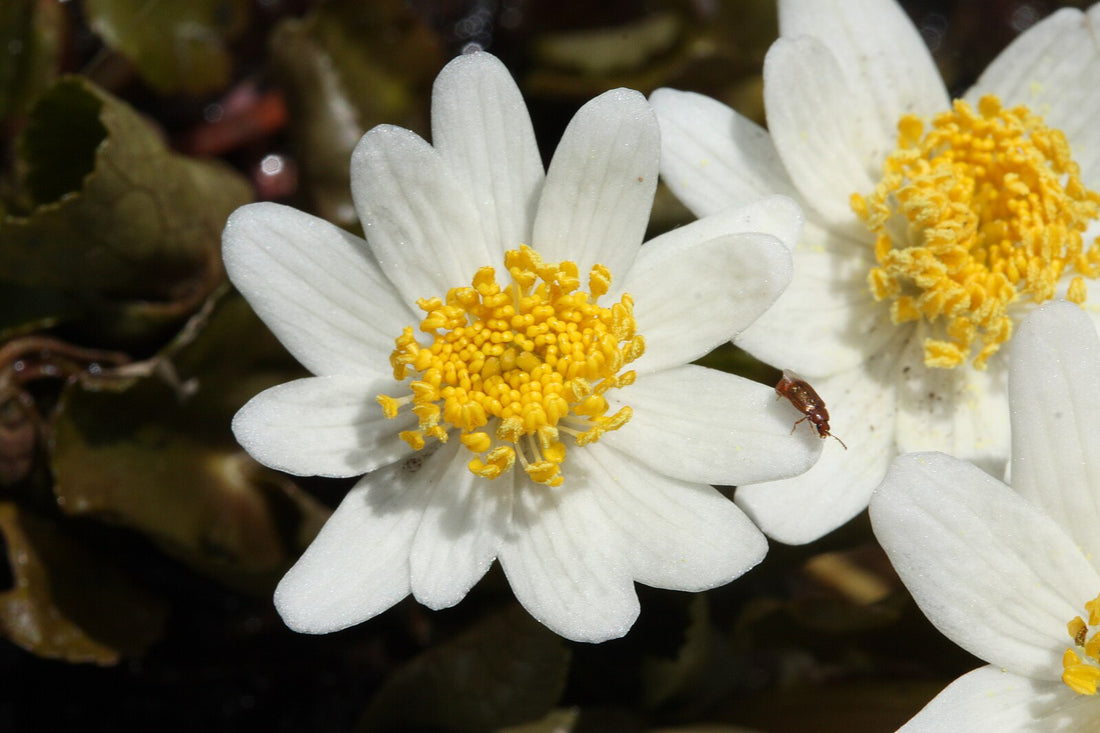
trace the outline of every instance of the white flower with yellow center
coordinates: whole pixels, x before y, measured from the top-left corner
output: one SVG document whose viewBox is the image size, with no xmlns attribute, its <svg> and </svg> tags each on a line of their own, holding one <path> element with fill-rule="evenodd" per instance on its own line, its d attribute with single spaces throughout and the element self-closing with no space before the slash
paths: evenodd
<svg viewBox="0 0 1100 733">
<path fill-rule="evenodd" d="M 241 444 L 261 462 L 294 474 L 345 477 L 365 474 L 276 589 L 275 604 L 289 627 L 318 634 L 362 622 L 411 594 L 432 609 L 456 604 L 498 558 L 519 601 L 546 626 L 571 639 L 597 641 L 625 634 L 639 611 L 633 583 L 695 591 L 727 583 L 761 561 L 767 541 L 740 509 L 709 485 L 766 480 L 805 471 L 820 453 L 820 443 L 803 430 L 791 435 L 792 412 L 765 386 L 689 363 L 739 332 L 773 302 L 792 275 L 788 249 L 799 235 L 800 215 L 792 201 L 779 197 L 682 227 L 641 246 L 658 174 L 659 135 L 655 116 L 642 94 L 613 90 L 584 105 L 565 132 L 548 172 L 544 172 L 524 100 L 503 65 L 488 53 L 458 57 L 441 72 L 433 89 L 431 145 L 407 130 L 382 125 L 365 134 L 352 157 L 353 195 L 368 241 L 299 211 L 273 204 L 251 204 L 232 215 L 223 238 L 229 277 L 293 355 L 316 376 L 268 389 L 241 408 L 232 425 Z"/>
<path fill-rule="evenodd" d="M 1100 388 L 1100 344 L 1093 321 L 1078 307 L 1061 301 L 1043 306 L 1023 320 L 1014 339 L 1010 371 L 1012 451 L 1010 488 L 969 463 L 940 453 L 913 453 L 897 458 L 869 503 L 874 531 L 904 583 L 933 625 L 958 644 L 990 664 L 958 678 L 902 729 L 908 733 L 951 731 L 1100 731 L 1100 531 L 1100 453 L 1096 449 L 1100 425 L 1095 396 Z"/>
<path fill-rule="evenodd" d="M 861 512 L 893 456 L 905 451 L 940 450 L 967 458 L 999 476 L 1009 451 L 1005 371 L 1014 323 L 1037 304 L 1057 296 L 1083 304 L 1096 315 L 1100 250 L 1095 241 L 1100 203 L 1100 54 L 1094 36 L 1100 9 L 1059 11 L 1023 34 L 990 66 L 963 99 L 951 101 L 917 30 L 893 0 L 779 0 L 780 37 L 767 53 L 764 74 L 768 132 L 708 97 L 663 88 L 651 97 L 662 128 L 662 174 L 672 189 L 698 216 L 780 192 L 798 200 L 807 214 L 803 236 L 793 251 L 795 278 L 773 308 L 734 341 L 755 356 L 807 378 L 828 405 L 832 431 L 849 446 L 829 445 L 819 464 L 801 477 L 740 488 L 735 499 L 770 537 L 796 544 L 814 540 Z"/>
</svg>

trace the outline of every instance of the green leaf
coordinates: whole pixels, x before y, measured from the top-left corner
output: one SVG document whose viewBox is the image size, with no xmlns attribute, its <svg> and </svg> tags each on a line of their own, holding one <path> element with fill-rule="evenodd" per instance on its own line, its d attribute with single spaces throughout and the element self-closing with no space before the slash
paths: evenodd
<svg viewBox="0 0 1100 733">
<path fill-rule="evenodd" d="M 550 711 L 563 691 L 571 654 L 565 642 L 529 616 L 517 604 L 502 612 L 485 617 L 467 632 L 422 654 L 393 675 L 375 697 L 360 726 L 361 731 L 436 729 L 454 731 L 482 731 L 539 719 Z"/>
<path fill-rule="evenodd" d="M 247 25 L 249 4 L 244 0 L 87 0 L 85 7 L 91 27 L 102 37 L 105 43 L 127 58 L 146 82 L 161 93 L 180 93 L 196 95 L 217 91 L 229 84 L 233 61 L 226 44 Z"/>
<path fill-rule="evenodd" d="M 444 62 L 440 39 L 397 0 L 382 0 L 369 3 L 344 0 L 322 4 L 302 20 L 285 20 L 274 29 L 271 41 L 273 68 L 287 94 L 290 117 L 290 130 L 300 166 L 301 186 L 311 212 L 352 230 L 358 225 L 350 193 L 349 162 L 353 148 L 366 130 L 380 123 L 391 123 L 422 132 L 427 127 L 424 100 L 428 99 L 431 83 Z"/>
<path fill-rule="evenodd" d="M 63 7 L 54 0 L 26 0 L 19 2 L 0 2 L 0 120 L 24 112 L 29 103 L 55 78 L 60 64 L 65 18 Z"/>
<path fill-rule="evenodd" d="M 251 190 L 245 179 L 220 163 L 190 159 L 169 151 L 157 130 L 125 103 L 81 78 L 65 78 L 54 84 L 35 106 L 21 140 L 21 151 L 27 171 L 26 184 L 34 205 L 26 217 L 7 216 L 0 220 L 0 268 L 5 280 L 30 288 L 43 288 L 74 299 L 109 323 L 126 318 L 178 321 L 196 308 L 225 277 L 220 258 L 220 236 L 226 218 L 237 207 L 251 200 Z"/>
<path fill-rule="evenodd" d="M 235 587 L 267 592 L 279 575 L 315 535 L 328 512 L 279 473 L 261 467 L 239 449 L 229 429 L 230 419 L 246 398 L 268 386 L 301 374 L 239 296 L 225 298 L 197 334 L 169 347 L 170 360 L 161 358 L 146 376 L 110 383 L 109 377 L 72 383 L 64 390 L 53 425 L 55 444 L 52 460 L 58 502 L 66 512 L 121 524 L 143 533 L 188 564 Z"/>
<path fill-rule="evenodd" d="M 0 506 L 0 531 L 6 543 L 14 584 L 10 590 L 0 593 L 0 631 L 15 644 L 39 656 L 74 662 L 92 662 L 104 665 L 115 664 L 124 656 L 138 656 L 161 635 L 166 615 L 163 604 L 136 588 L 110 564 L 105 562 L 93 551 L 64 534 L 56 524 L 12 503 L 2 502 Z"/>
</svg>

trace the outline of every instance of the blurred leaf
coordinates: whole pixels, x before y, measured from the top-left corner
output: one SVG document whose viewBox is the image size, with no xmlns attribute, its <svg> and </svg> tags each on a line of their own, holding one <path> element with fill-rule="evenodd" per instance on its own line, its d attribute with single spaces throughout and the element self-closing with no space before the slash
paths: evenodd
<svg viewBox="0 0 1100 733">
<path fill-rule="evenodd" d="M 780 371 L 758 360 L 732 343 L 728 342 L 721 345 L 694 362 L 699 365 L 734 374 L 768 385 L 773 385 L 779 380 Z"/>
<path fill-rule="evenodd" d="M 220 433 L 229 436 L 229 420 L 245 402 L 266 388 L 307 375 L 305 371 L 259 319 L 242 296 L 231 290 L 215 302 L 208 320 L 199 319 L 182 332 L 164 349 L 182 380 L 196 380 L 198 388 L 187 400 L 187 406 L 199 422 L 215 424 Z M 235 439 L 229 438 L 232 445 L 236 445 Z"/>
<path fill-rule="evenodd" d="M 536 43 L 535 54 L 543 63 L 575 70 L 585 75 L 599 75 L 637 68 L 656 55 L 668 52 L 676 41 L 681 31 L 681 19 L 672 12 L 660 12 L 647 16 L 625 26 L 574 31 L 545 35 Z"/>
<path fill-rule="evenodd" d="M 24 0 L 15 2 L 0 2 L 0 120 L 24 111 L 27 106 L 56 76 L 60 64 L 61 42 L 65 20 L 62 6 L 54 0 Z"/>
<path fill-rule="evenodd" d="M 728 719 L 744 725 L 756 727 L 769 733 L 805 733 L 808 729 L 818 733 L 850 733 L 854 731 L 895 731 L 924 706 L 949 680 L 936 683 L 920 682 L 901 683 L 862 679 L 842 684 L 800 684 L 790 687 L 769 689 L 738 700 L 729 706 Z"/>
<path fill-rule="evenodd" d="M 309 210 L 348 229 L 359 226 L 350 194 L 349 162 L 353 148 L 367 129 L 384 122 L 423 132 L 426 128 L 425 101 L 435 76 L 444 63 L 440 39 L 398 0 L 364 3 L 353 0 L 340 0 L 321 5 L 303 19 L 284 19 L 272 33 L 271 47 L 274 69 L 286 91 L 290 114 L 290 128 L 300 165 L 302 187 Z"/>
<path fill-rule="evenodd" d="M 884 553 L 878 545 L 865 544 L 858 547 L 839 551 L 819 552 L 804 563 L 802 571 L 822 587 L 830 590 L 839 597 L 853 604 L 864 606 L 874 604 L 901 590 L 903 586 Z"/>
<path fill-rule="evenodd" d="M 116 570 L 87 548 L 64 534 L 54 523 L 12 503 L 4 502 L 0 504 L 0 532 L 4 536 L 15 587 L 0 594 L 0 629 L 7 638 L 36 655 L 73 662 L 117 663 L 123 656 L 138 656 L 161 635 L 166 613 L 162 604 L 136 588 Z"/>
<path fill-rule="evenodd" d="M 584 100 L 613 87 L 629 87 L 647 93 L 658 87 L 667 86 L 703 92 L 729 103 L 732 97 L 741 97 L 740 88 L 749 79 L 758 78 L 764 53 L 777 36 L 775 3 L 768 0 L 745 0 L 736 3 L 668 0 L 638 6 L 642 14 L 615 27 L 600 26 L 590 29 L 546 32 L 538 27 L 530 29 L 538 35 L 534 63 L 523 84 L 528 96 Z M 756 120 L 756 109 L 738 109 Z"/>
<path fill-rule="evenodd" d="M 178 320 L 194 309 L 223 278 L 220 250 L 221 231 L 230 212 L 252 199 L 248 182 L 220 163 L 189 159 L 167 150 L 156 129 L 122 101 L 77 77 L 59 80 L 34 107 L 21 141 L 27 171 L 26 184 L 34 206 L 27 217 L 6 216 L 0 223 L 0 270 L 4 280 L 32 288 L 44 288 L 74 297 L 86 308 L 98 308 L 114 319 Z"/>
<path fill-rule="evenodd" d="M 517 604 L 504 611 L 484 618 L 463 635 L 429 650 L 392 675 L 384 687 L 377 693 L 360 726 L 361 731 L 428 729 L 458 731 L 482 731 L 539 719 L 548 713 L 563 691 L 571 654 L 564 641 L 533 619 Z"/>
<path fill-rule="evenodd" d="M 234 586 L 265 591 L 319 529 L 328 512 L 279 473 L 260 467 L 238 448 L 229 429 L 232 414 L 252 393 L 298 374 L 280 347 L 238 296 L 225 299 L 191 342 L 172 349 L 175 368 L 163 360 L 155 373 L 107 390 L 101 379 L 94 387 L 73 383 L 64 390 L 53 426 L 56 445 L 53 455 L 57 500 L 66 512 L 118 523 L 146 534 L 171 553 L 200 570 Z"/>
<path fill-rule="evenodd" d="M 555 709 L 539 720 L 501 728 L 498 733 L 569 733 L 574 730 L 577 723 L 580 711 L 576 708 L 559 709 Z"/>
<path fill-rule="evenodd" d="M 786 611 L 797 625 L 815 634 L 838 634 L 867 631 L 895 625 L 909 601 L 904 587 L 880 547 L 873 543 L 866 543 L 853 548 L 816 553 L 804 562 L 795 577 L 799 591 L 786 603 Z"/>
<path fill-rule="evenodd" d="M 39 423 L 32 399 L 29 393 L 14 385 L 0 383 L 0 487 L 5 489 L 26 479 L 33 470 L 35 459 L 39 452 Z"/>
<path fill-rule="evenodd" d="M 0 342 L 6 341 L 18 335 L 51 327 L 67 317 L 75 316 L 78 308 L 63 294 L 56 291 L 20 285 L 0 280 Z"/>
<path fill-rule="evenodd" d="M 693 700 L 697 705 L 702 697 L 713 696 L 715 692 L 714 681 L 718 682 L 720 691 L 726 689 L 720 677 L 713 677 L 714 670 L 712 663 L 716 649 L 723 641 L 711 626 L 706 595 L 697 594 L 691 597 L 689 609 L 690 621 L 686 631 L 686 638 L 677 655 L 671 659 L 652 657 L 644 658 L 640 672 L 643 685 L 643 703 L 646 708 L 651 709 L 668 705 L 673 702 L 685 704 Z"/>
<path fill-rule="evenodd" d="M 673 727 L 654 727 L 647 733 L 762 733 L 755 727 L 746 727 L 739 725 L 726 725 L 722 723 L 697 723 L 694 725 L 680 725 Z"/>
<path fill-rule="evenodd" d="M 143 79 L 162 94 L 179 93 L 197 95 L 216 91 L 228 86 L 233 62 L 226 44 L 247 25 L 249 5 L 245 0 L 87 0 L 85 7 L 91 26 L 107 44 L 129 59 Z"/>
</svg>

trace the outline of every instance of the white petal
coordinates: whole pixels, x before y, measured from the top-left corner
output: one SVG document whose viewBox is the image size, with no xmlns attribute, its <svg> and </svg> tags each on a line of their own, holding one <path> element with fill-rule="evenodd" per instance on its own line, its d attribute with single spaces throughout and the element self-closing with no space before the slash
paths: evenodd
<svg viewBox="0 0 1100 733">
<path fill-rule="evenodd" d="M 507 250 L 530 242 L 538 194 L 544 178 L 544 171 L 526 105 L 509 72 L 497 58 L 487 53 L 472 53 L 455 58 L 440 72 L 434 84 L 431 109 L 433 145 L 464 188 L 470 191 L 479 212 L 484 239 L 493 255 L 488 264 L 496 264 Z"/>
<path fill-rule="evenodd" d="M 882 134 L 892 140 L 896 139 L 898 121 L 902 115 L 911 114 L 927 117 L 948 108 L 949 98 L 937 67 L 919 32 L 898 3 L 888 0 L 782 0 L 778 3 L 781 37 L 814 36 L 826 46 L 837 61 L 844 77 L 852 89 L 866 89 L 870 95 Z"/>
<path fill-rule="evenodd" d="M 503 264 L 494 260 L 497 246 L 486 241 L 471 191 L 455 176 L 442 156 L 415 133 L 389 125 L 381 125 L 367 132 L 354 149 L 351 165 L 352 194 L 368 241 L 383 270 L 409 304 L 426 297 L 444 297 L 448 289 L 469 285 L 474 273 L 482 266 Z"/>
<path fill-rule="evenodd" d="M 793 277 L 791 283 L 768 310 L 735 338 L 735 343 L 764 362 L 794 370 L 806 377 L 821 377 L 856 368 L 870 355 L 884 350 L 902 332 L 890 320 L 887 305 L 874 300 L 866 283 L 867 274 L 874 264 L 869 247 L 823 229 L 807 220 L 800 243 L 793 250 Z"/>
<path fill-rule="evenodd" d="M 392 420 L 386 418 L 375 398 L 380 394 L 392 392 L 397 385 L 393 379 L 330 376 L 296 380 L 264 391 L 245 404 L 234 417 L 232 427 L 238 442 L 258 461 L 270 467 L 297 475 L 344 477 L 360 475 L 401 459 L 411 453 L 411 447 L 398 437 L 398 432 L 415 428 L 416 417 L 409 412 Z"/>
<path fill-rule="evenodd" d="M 364 477 L 342 502 L 298 561 L 281 580 L 274 594 L 275 606 L 286 624 L 293 630 L 305 633 L 329 633 L 360 623 L 384 611 L 410 593 L 409 551 L 430 493 L 423 488 L 437 478 L 448 465 L 438 454 L 429 458 L 419 455 L 401 463 L 388 466 Z"/>
<path fill-rule="evenodd" d="M 674 194 L 699 217 L 713 214 L 732 205 L 743 205 L 776 193 L 792 196 L 798 195 L 786 172 L 767 131 L 720 102 L 704 95 L 666 88 L 654 91 L 649 99 L 659 119 L 661 134 L 661 175 Z"/>
<path fill-rule="evenodd" d="M 400 330 L 415 321 L 412 313 L 401 301 L 378 267 L 364 241 L 323 220 L 285 206 L 272 203 L 258 203 L 241 207 L 229 218 L 223 236 L 223 255 L 228 275 L 253 308 L 295 358 L 315 374 L 383 375 L 389 371 L 388 359 Z"/>
<path fill-rule="evenodd" d="M 941 733 L 945 731 L 987 731 L 999 733 L 1033 733 L 1037 731 L 1069 733 L 1097 729 L 1100 724 L 1100 704 L 1093 698 L 1076 694 L 1061 682 L 1039 681 L 1006 672 L 991 664 L 975 670 L 957 679 L 928 704 L 921 712 L 900 729 L 898 733 Z"/>
<path fill-rule="evenodd" d="M 974 462 L 995 477 L 1003 477 L 1010 446 L 1010 430 L 1007 383 L 1007 361 L 1005 353 L 994 354 L 984 371 L 975 370 L 969 363 L 953 369 L 924 367 L 922 323 L 904 348 L 899 369 L 897 439 L 899 452 L 938 450 Z"/>
<path fill-rule="evenodd" d="M 849 205 L 852 193 L 867 194 L 873 190 L 886 155 L 894 148 L 896 135 L 888 135 L 881 129 L 876 110 L 866 88 L 851 86 L 844 77 L 837 61 L 825 46 L 815 38 L 803 36 L 795 39 L 780 38 L 769 48 L 764 67 L 764 91 L 769 131 L 790 178 L 799 189 L 807 206 L 815 210 L 832 227 L 851 236 L 860 236 L 864 230 Z"/>
<path fill-rule="evenodd" d="M 732 234 L 748 234 L 759 233 L 771 235 L 780 241 L 788 249 L 794 249 L 802 237 L 803 225 L 802 211 L 793 199 L 780 195 L 770 195 L 743 205 L 728 206 L 716 213 L 702 217 L 691 223 L 671 230 L 648 241 L 639 256 L 637 267 L 643 260 L 661 246 L 671 246 L 674 242 L 679 246 Z"/>
<path fill-rule="evenodd" d="M 1100 186 L 1100 141 L 1096 121 L 1100 116 L 1100 90 L 1095 82 L 1100 75 L 1100 48 L 1095 37 L 1100 23 L 1100 6 L 1093 5 L 1086 15 L 1076 9 L 1064 8 L 1052 14 L 1019 36 L 988 67 L 966 97 L 973 104 L 984 94 L 996 94 L 1008 105 L 1025 104 L 1044 117 L 1048 124 L 1062 130 L 1070 143 L 1074 158 L 1081 166 L 1084 180 L 1091 189 Z"/>
<path fill-rule="evenodd" d="M 419 602 L 433 609 L 447 608 L 458 603 L 487 571 L 496 557 L 499 545 L 508 527 L 513 489 L 513 476 L 509 474 L 491 481 L 474 476 L 466 466 L 470 456 L 457 439 L 451 439 L 439 452 L 447 451 L 447 470 L 425 488 L 432 493 L 412 545 L 410 560 L 412 593 Z"/>
<path fill-rule="evenodd" d="M 689 365 L 640 376 L 632 386 L 606 393 L 613 412 L 626 403 L 633 409 L 633 417 L 621 429 L 605 434 L 600 440 L 664 475 L 691 482 L 730 485 L 765 481 L 799 474 L 809 469 L 821 454 L 822 442 L 811 430 L 792 431 L 790 406 L 779 402 L 774 389 L 736 376 L 697 366 Z"/>
<path fill-rule="evenodd" d="M 650 586 L 696 592 L 722 585 L 740 576 L 759 563 L 767 552 L 767 543 L 763 535 L 734 504 L 709 485 L 678 481 L 652 472 L 600 442 L 577 450 L 570 458 L 572 470 L 567 481 L 580 476 L 621 539 L 633 576 L 637 581 Z"/>
<path fill-rule="evenodd" d="M 735 234 L 700 241 L 690 236 L 691 224 L 670 233 L 671 237 L 657 246 L 647 245 L 624 282 L 625 289 L 635 297 L 634 312 L 638 331 L 646 340 L 646 351 L 632 366 L 640 374 L 684 364 L 698 358 L 731 339 L 759 316 L 775 299 L 790 280 L 790 255 L 784 246 L 772 236 L 763 234 Z"/>
<path fill-rule="evenodd" d="M 584 283 L 591 266 L 599 262 L 609 268 L 613 277 L 622 277 L 635 259 L 647 226 L 657 180 L 660 152 L 659 132 L 656 117 L 643 96 L 633 90 L 617 89 L 605 93 L 585 104 L 576 114 L 565 131 L 550 165 L 538 208 L 532 245 L 548 261 L 570 260 L 576 263 Z"/>
<path fill-rule="evenodd" d="M 1094 597 L 1100 587 L 1099 576 L 1066 532 L 1041 510 L 972 464 L 938 453 L 909 453 L 896 459 L 871 501 L 870 514 L 875 534 L 907 588 L 930 621 L 950 639 L 978 657 L 1014 673 L 1045 680 L 1060 680 L 1062 652 L 1072 643 L 1065 625 L 1084 610 L 1084 603 Z"/>
<path fill-rule="evenodd" d="M 598 642 L 623 636 L 633 624 L 639 612 L 639 605 L 633 582 L 630 551 L 604 514 L 594 494 L 598 488 L 573 479 L 573 462 L 566 460 L 566 483 L 558 489 L 551 490 L 524 479 L 517 482 L 511 535 L 501 547 L 499 559 L 516 597 L 533 617 L 561 636 L 577 641 Z"/>
<path fill-rule="evenodd" d="M 812 385 L 825 402 L 830 415 L 831 432 L 847 445 L 847 450 L 834 440 L 825 441 L 823 455 L 809 471 L 789 479 L 739 486 L 734 499 L 770 538 L 789 544 L 804 544 L 815 540 L 837 528 L 865 509 L 875 486 L 880 482 L 890 461 L 896 454 L 894 442 L 895 396 L 892 382 L 886 379 L 895 362 L 888 352 L 872 358 L 865 368 L 814 381 Z M 791 425 L 803 416 L 791 406 L 783 402 Z M 812 426 L 803 423 L 796 429 L 812 433 Z"/>
<path fill-rule="evenodd" d="M 1058 301 L 1041 307 L 1024 319 L 1013 339 L 1012 368 L 1009 386 L 1012 416 L 1012 485 L 1020 494 L 1042 507 L 1070 533 L 1091 557 L 1100 559 L 1100 456 L 1095 446 L 1100 432 L 1100 413 L 1097 409 L 1096 395 L 1100 394 L 1100 344 L 1093 321 L 1079 306 Z"/>
</svg>

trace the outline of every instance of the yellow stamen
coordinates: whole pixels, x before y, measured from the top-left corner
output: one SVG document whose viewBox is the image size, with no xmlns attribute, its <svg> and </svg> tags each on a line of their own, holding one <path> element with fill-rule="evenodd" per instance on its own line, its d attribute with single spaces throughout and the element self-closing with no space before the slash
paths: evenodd
<svg viewBox="0 0 1100 733">
<path fill-rule="evenodd" d="M 852 195 L 851 208 L 876 236 L 875 254 L 878 265 L 868 275 L 868 287 L 877 300 L 891 299 L 891 319 L 897 324 L 924 318 L 937 334 L 925 340 L 925 365 L 952 368 L 966 362 L 976 349 L 972 364 L 980 370 L 1013 332 L 1008 306 L 1025 295 L 1037 304 L 1052 298 L 1065 271 L 1076 271 L 1065 298 L 1082 304 L 1088 294 L 1084 280 L 1100 274 L 1100 240 L 1086 247 L 1081 234 L 1100 213 L 1100 194 L 1085 188 L 1065 137 L 1023 106 L 1005 110 L 995 95 L 981 98 L 976 113 L 965 101 L 956 100 L 951 111 L 937 115 L 927 133 L 919 117 L 908 115 L 899 122 L 898 148 L 886 159 L 883 177 L 870 196 Z"/>
<path fill-rule="evenodd" d="M 1085 604 L 1085 610 L 1088 617 L 1087 621 L 1078 615 L 1067 624 L 1067 631 L 1074 644 L 1074 648 L 1067 648 L 1063 656 L 1063 682 L 1078 694 L 1087 695 L 1095 695 L 1100 681 L 1100 628 L 1100 595 Z"/>
<path fill-rule="evenodd" d="M 390 360 L 397 381 L 411 377 L 410 394 L 396 399 L 382 394 L 377 398 L 387 418 L 393 418 L 406 403 L 419 420 L 417 429 L 399 435 L 418 451 L 429 436 L 445 442 L 449 430 L 459 429 L 461 443 L 475 456 L 467 465 L 474 475 L 493 479 L 511 469 L 517 460 L 532 480 L 550 486 L 561 486 L 566 447 L 559 439 L 559 431 L 572 436 L 578 446 L 597 441 L 601 434 L 620 428 L 632 415 L 628 406 L 607 417 L 606 391 L 634 383 L 635 372 L 621 370 L 644 353 L 644 338 L 636 333 L 632 299 L 626 295 L 606 309 L 595 302 L 610 289 L 611 275 L 606 267 L 595 264 L 588 276 L 589 294 L 581 290 L 575 262 L 547 263 L 531 248 L 524 245 L 505 254 L 505 266 L 513 282 L 504 287 L 497 283 L 493 267 L 480 268 L 469 286 L 453 288 L 445 298 L 422 298 L 417 304 L 426 314 L 419 329 L 433 338 L 429 347 L 419 344 L 410 325 L 396 340 Z"/>
</svg>

